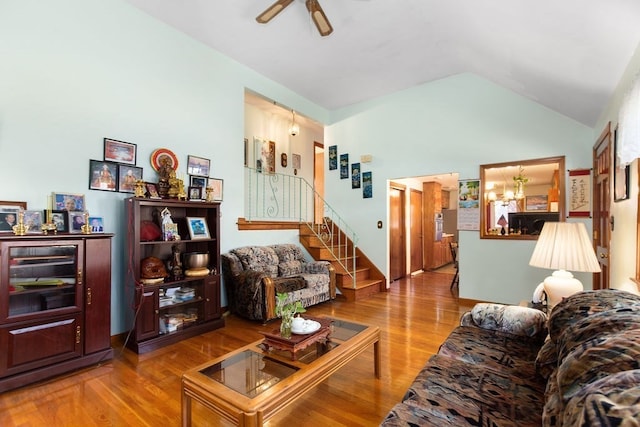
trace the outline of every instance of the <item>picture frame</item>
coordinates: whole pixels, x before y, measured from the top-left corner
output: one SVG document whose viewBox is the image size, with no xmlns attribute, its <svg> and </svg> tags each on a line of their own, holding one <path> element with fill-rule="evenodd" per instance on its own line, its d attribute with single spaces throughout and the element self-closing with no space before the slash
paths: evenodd
<svg viewBox="0 0 640 427">
<path fill-rule="evenodd" d="M 199 186 L 189 186 L 188 189 L 188 196 L 189 200 L 195 201 L 199 201 L 203 200 L 202 194 L 203 190 L 203 187 Z"/>
<path fill-rule="evenodd" d="M 116 192 L 117 188 L 118 167 L 117 163 L 94 160 L 90 160 L 89 173 L 89 190 L 96 190 Z"/>
<path fill-rule="evenodd" d="M 337 168 L 337 159 L 338 161 L 337 154 L 337 145 L 331 145 L 333 146 L 329 146 L 328 150 L 329 154 L 328 153 L 329 161 L 328 159 L 329 165 L 329 170 L 336 170 Z"/>
<path fill-rule="evenodd" d="M 61 193 L 53 192 L 52 195 L 52 204 L 54 204 L 50 207 L 54 210 L 79 211 L 85 211 L 85 198 L 84 194 Z"/>
<path fill-rule="evenodd" d="M 143 180 L 143 168 L 141 167 L 120 164 L 118 167 L 118 181 L 118 191 L 125 193 L 135 193 L 135 185 L 138 180 Z"/>
<path fill-rule="evenodd" d="M 27 202 L 21 201 L 0 201 L 0 212 L 18 212 L 21 210 L 19 209 L 26 210 L 27 208 Z"/>
<path fill-rule="evenodd" d="M 362 172 L 362 180 L 363 198 L 372 198 L 373 196 L 372 177 L 372 173 L 373 172 L 370 171 L 366 172 Z"/>
<path fill-rule="evenodd" d="M 6 211 L 0 212 L 0 233 L 9 233 L 13 231 L 13 226 L 17 225 L 18 218 L 18 214 L 19 210 L 17 211 Z"/>
<path fill-rule="evenodd" d="M 211 201 L 218 202 L 223 202 L 223 179 L 215 178 L 210 178 L 209 180 L 208 187 L 211 188 Z"/>
<path fill-rule="evenodd" d="M 103 217 L 95 216 L 89 216 L 88 219 L 89 224 L 91 228 L 89 229 L 93 233 L 103 233 L 104 231 L 104 222 Z"/>
<path fill-rule="evenodd" d="M 357 189 L 361 188 L 361 172 L 360 163 L 352 163 L 351 166 L 351 175 L 352 189 Z"/>
<path fill-rule="evenodd" d="M 131 165 L 136 165 L 137 159 L 137 144 L 106 138 L 104 138 L 104 161 L 109 162 L 113 162 Z"/>
<path fill-rule="evenodd" d="M 179 239 L 178 227 L 178 223 L 164 223 L 166 224 L 162 224 L 163 240 L 166 241 L 174 241 Z"/>
<path fill-rule="evenodd" d="M 207 186 L 207 177 L 199 176 L 190 176 L 190 181 L 189 186 L 196 187 L 201 187 L 203 188 Z"/>
<path fill-rule="evenodd" d="M 82 233 L 82 226 L 85 225 L 84 215 L 84 211 L 68 211 L 69 231 L 71 233 Z"/>
<path fill-rule="evenodd" d="M 209 229 L 205 217 L 186 217 L 190 240 L 206 239 L 210 239 Z"/>
<path fill-rule="evenodd" d="M 62 210 L 52 210 L 48 212 L 51 217 L 46 220 L 49 221 L 56 225 L 56 231 L 62 233 L 69 233 L 69 220 L 68 211 Z M 44 217 L 46 218 L 46 213 Z"/>
<path fill-rule="evenodd" d="M 345 153 L 340 155 L 340 179 L 345 179 L 349 178 L 349 157 L 348 153 Z"/>
<path fill-rule="evenodd" d="M 534 211 L 532 212 L 548 211 L 548 195 L 532 195 L 530 196 L 526 196 L 525 201 L 525 211 Z"/>
<path fill-rule="evenodd" d="M 158 199 L 162 198 L 159 195 L 156 184 L 151 182 L 145 182 L 145 197 L 152 199 Z"/>
<path fill-rule="evenodd" d="M 187 172 L 189 175 L 193 175 L 205 177 L 208 177 L 210 173 L 210 160 L 208 159 L 196 156 L 188 155 Z"/>
<path fill-rule="evenodd" d="M 614 202 L 618 202 L 629 199 L 630 175 L 630 165 L 621 166 L 619 160 L 618 151 L 617 130 L 617 126 L 614 132 L 614 177 L 613 175 L 614 183 Z"/>
<path fill-rule="evenodd" d="M 28 227 L 27 233 L 32 234 L 37 234 L 42 233 L 43 213 L 45 212 L 41 210 L 25 210 L 24 213 L 23 223 Z"/>
</svg>

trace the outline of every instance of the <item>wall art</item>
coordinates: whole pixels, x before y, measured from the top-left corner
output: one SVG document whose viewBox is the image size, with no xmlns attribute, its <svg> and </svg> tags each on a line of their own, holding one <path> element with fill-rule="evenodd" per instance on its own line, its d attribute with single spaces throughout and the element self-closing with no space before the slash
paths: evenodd
<svg viewBox="0 0 640 427">
<path fill-rule="evenodd" d="M 137 145 L 132 143 L 106 138 L 104 138 L 104 161 L 108 161 L 132 165 L 136 165 L 137 151 Z"/>
<path fill-rule="evenodd" d="M 332 145 L 334 146 L 329 146 L 328 150 L 329 154 L 329 170 L 336 170 L 337 168 L 337 145 Z"/>
<path fill-rule="evenodd" d="M 347 179 L 349 176 L 349 155 L 347 154 L 341 154 L 340 157 L 340 179 Z"/>
<path fill-rule="evenodd" d="M 617 128 L 614 131 L 614 202 L 617 202 L 625 200 L 629 198 L 630 174 L 630 165 L 620 165 L 620 161 L 618 153 Z"/>
<path fill-rule="evenodd" d="M 351 166 L 351 175 L 352 189 L 356 189 L 361 188 L 361 178 L 360 167 L 360 163 L 353 163 Z"/>
<path fill-rule="evenodd" d="M 136 181 L 143 179 L 143 168 L 135 166 L 123 165 L 118 165 L 118 191 L 128 193 L 134 193 Z"/>
<path fill-rule="evenodd" d="M 372 185 L 372 172 L 364 172 L 363 171 L 362 176 L 363 198 L 372 198 L 373 194 Z"/>
<path fill-rule="evenodd" d="M 576 170 L 569 170 L 568 192 L 569 200 L 569 217 L 591 217 L 591 169 L 578 169 Z"/>
<path fill-rule="evenodd" d="M 191 175 L 208 177 L 210 173 L 210 160 L 205 158 L 190 155 L 188 156 L 187 173 Z"/>
<path fill-rule="evenodd" d="M 110 191 L 115 192 L 117 189 L 117 170 L 118 166 L 117 163 L 94 160 L 90 160 L 90 165 L 89 169 L 90 173 L 89 180 L 89 189 L 94 190 Z"/>
</svg>

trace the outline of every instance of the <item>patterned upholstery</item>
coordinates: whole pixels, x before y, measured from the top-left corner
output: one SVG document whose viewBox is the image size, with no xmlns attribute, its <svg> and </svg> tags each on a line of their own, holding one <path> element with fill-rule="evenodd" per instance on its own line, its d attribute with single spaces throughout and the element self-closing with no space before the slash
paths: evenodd
<svg viewBox="0 0 640 427">
<path fill-rule="evenodd" d="M 381 425 L 390 426 L 640 426 L 640 297 L 623 291 L 607 290 L 581 292 L 565 299 L 554 308 L 547 322 L 542 312 L 531 312 L 522 308 L 480 303 L 462 317 L 461 326 L 455 329 L 415 379 L 401 402 L 393 407 Z M 550 327 L 546 341 L 545 322 Z"/>
<path fill-rule="evenodd" d="M 279 244 L 267 246 L 248 246 L 234 249 L 222 255 L 222 270 L 230 311 L 233 313 L 249 319 L 266 321 L 275 318 L 275 292 L 285 291 L 288 295 L 287 302 L 300 300 L 305 308 L 335 298 L 335 272 L 328 261 L 307 261 L 300 247 L 294 244 Z"/>
</svg>

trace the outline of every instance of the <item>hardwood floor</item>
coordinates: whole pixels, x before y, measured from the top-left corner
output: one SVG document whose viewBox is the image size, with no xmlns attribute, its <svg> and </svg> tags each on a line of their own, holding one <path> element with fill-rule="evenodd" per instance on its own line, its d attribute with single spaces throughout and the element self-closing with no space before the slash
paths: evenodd
<svg viewBox="0 0 640 427">
<path fill-rule="evenodd" d="M 457 290 L 452 294 L 449 288 L 452 274 L 425 273 L 394 282 L 389 291 L 358 302 L 336 301 L 309 308 L 308 315 L 324 314 L 376 325 L 381 328 L 381 378 L 376 380 L 373 370 L 373 350 L 368 350 L 271 419 L 268 426 L 377 426 L 393 405 L 399 402 L 416 375 L 458 322 L 461 315 L 471 307 L 458 305 Z M 5 393 L 0 396 L 0 425 L 28 427 L 43 426 L 179 426 L 181 418 L 180 382 L 182 372 L 243 345 L 262 338 L 258 332 L 266 326 L 229 315 L 223 328 L 144 355 L 138 355 L 119 346 L 112 361 L 49 381 Z M 229 424 L 201 406 L 194 404 L 193 419 L 195 426 L 225 426 Z"/>
</svg>

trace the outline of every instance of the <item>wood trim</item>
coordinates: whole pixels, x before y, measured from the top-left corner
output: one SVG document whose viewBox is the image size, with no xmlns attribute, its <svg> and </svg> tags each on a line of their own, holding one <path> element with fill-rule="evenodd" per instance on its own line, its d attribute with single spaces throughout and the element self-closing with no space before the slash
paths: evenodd
<svg viewBox="0 0 640 427">
<path fill-rule="evenodd" d="M 299 230 L 299 228 L 302 223 L 298 222 L 286 221 L 248 221 L 244 218 L 238 218 L 237 224 L 238 226 L 238 230 Z"/>
</svg>

